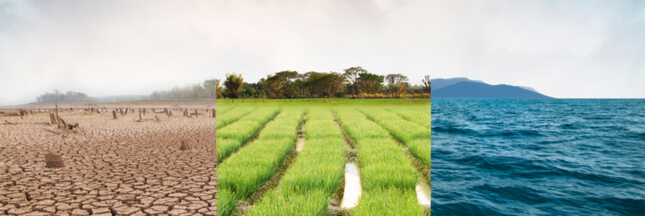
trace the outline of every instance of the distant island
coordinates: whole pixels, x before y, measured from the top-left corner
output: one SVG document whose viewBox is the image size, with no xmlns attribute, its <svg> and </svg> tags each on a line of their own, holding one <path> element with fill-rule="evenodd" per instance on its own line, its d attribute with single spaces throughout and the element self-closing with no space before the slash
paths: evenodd
<svg viewBox="0 0 645 216">
<path fill-rule="evenodd" d="M 481 81 L 475 80 L 471 80 L 467 78 L 452 78 L 448 79 L 431 79 L 432 87 L 432 98 L 488 98 L 499 99 L 503 98 L 516 99 L 543 99 L 552 98 L 536 91 L 532 88 L 528 87 L 515 86 L 502 84 L 503 85 L 491 85 Z"/>
</svg>

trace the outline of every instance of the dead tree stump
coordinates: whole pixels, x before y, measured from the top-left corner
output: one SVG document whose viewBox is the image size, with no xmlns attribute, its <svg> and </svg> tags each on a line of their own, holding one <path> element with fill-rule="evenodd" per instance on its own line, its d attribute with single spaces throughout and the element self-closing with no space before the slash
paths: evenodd
<svg viewBox="0 0 645 216">
<path fill-rule="evenodd" d="M 142 118 L 141 107 L 140 109 L 139 107 L 139 119 L 141 122 Z"/>
<path fill-rule="evenodd" d="M 59 168 L 64 167 L 64 164 L 61 157 L 58 155 L 51 153 L 47 153 L 45 156 L 46 167 L 49 168 Z"/>
<path fill-rule="evenodd" d="M 53 114 L 55 113 L 50 113 L 50 118 L 51 124 L 57 124 L 55 115 Z"/>
<path fill-rule="evenodd" d="M 113 110 L 112 114 L 113 112 L 113 119 L 118 119 L 116 112 L 116 110 Z"/>
<path fill-rule="evenodd" d="M 181 143 L 181 145 L 179 149 L 183 151 L 188 150 L 192 149 L 191 148 L 191 146 L 184 140 L 182 140 Z"/>
<path fill-rule="evenodd" d="M 59 118 L 62 123 L 63 128 L 66 129 L 68 128 L 68 126 L 66 122 L 61 118 Z"/>
</svg>

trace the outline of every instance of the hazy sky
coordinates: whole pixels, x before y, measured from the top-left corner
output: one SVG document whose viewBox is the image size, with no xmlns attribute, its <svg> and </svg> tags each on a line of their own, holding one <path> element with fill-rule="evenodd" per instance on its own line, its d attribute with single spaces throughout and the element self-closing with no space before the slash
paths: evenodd
<svg viewBox="0 0 645 216">
<path fill-rule="evenodd" d="M 0 105 L 25 103 L 35 101 L 35 97 L 47 91 L 80 91 L 92 96 L 132 94 L 148 95 L 153 91 L 185 86 L 234 72 L 243 74 L 246 81 L 254 82 L 268 74 L 283 70 L 337 72 L 352 66 L 360 66 L 376 74 L 401 73 L 409 76 L 412 82 L 418 84 L 423 76 L 429 74 L 434 78 L 467 77 L 495 84 L 505 83 L 532 87 L 548 95 L 558 97 L 645 97 L 645 28 L 645 1 L 430 1 L 361 1 L 357 0 L 319 1 L 264 1 L 260 0 L 202 1 L 0 1 Z"/>
</svg>

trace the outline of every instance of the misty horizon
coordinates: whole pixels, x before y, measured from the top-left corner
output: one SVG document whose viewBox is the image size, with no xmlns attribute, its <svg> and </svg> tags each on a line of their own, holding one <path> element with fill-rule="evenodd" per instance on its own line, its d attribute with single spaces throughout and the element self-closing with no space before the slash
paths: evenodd
<svg viewBox="0 0 645 216">
<path fill-rule="evenodd" d="M 347 67 L 360 66 L 375 74 L 401 73 L 408 76 L 411 84 L 418 84 L 425 74 L 435 78 L 465 77 L 493 84 L 505 84 L 531 87 L 547 95 L 559 98 L 645 98 L 641 86 L 645 80 L 645 3 L 641 1 L 598 1 L 581 3 L 570 1 L 487 2 L 403 1 L 385 0 L 362 2 L 335 1 L 315 2 L 266 2 L 254 0 L 232 1 L 129 1 L 83 2 L 61 0 L 57 1 L 0 1 L 0 92 L 12 92 L 0 95 L 0 105 L 22 104 L 34 101 L 38 95 L 55 90 L 80 92 L 96 97 L 119 95 L 148 95 L 155 91 L 190 85 L 209 79 L 223 79 L 226 73 L 243 74 L 248 82 L 254 82 L 267 75 L 284 70 L 330 72 L 340 72 Z"/>
</svg>

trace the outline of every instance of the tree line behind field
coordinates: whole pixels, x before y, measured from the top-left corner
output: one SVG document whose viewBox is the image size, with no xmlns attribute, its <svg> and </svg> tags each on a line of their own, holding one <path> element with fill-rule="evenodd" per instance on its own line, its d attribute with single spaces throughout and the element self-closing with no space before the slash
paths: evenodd
<svg viewBox="0 0 645 216">
<path fill-rule="evenodd" d="M 79 92 L 69 91 L 63 94 L 58 90 L 54 90 L 53 94 L 48 92 L 37 97 L 36 100 L 37 103 L 81 103 L 79 102 L 90 103 L 97 102 L 100 100 L 94 97 L 90 97 L 84 93 Z"/>
<path fill-rule="evenodd" d="M 57 90 L 53 93 L 46 93 L 37 97 L 37 103 L 94 102 L 107 102 L 124 101 L 130 99 L 140 100 L 151 99 L 182 99 L 205 98 L 250 98 L 269 98 L 273 99 L 288 98 L 418 98 L 430 98 L 431 82 L 429 74 L 422 79 L 422 85 L 411 85 L 407 76 L 400 74 L 390 74 L 382 75 L 370 73 L 362 67 L 358 66 L 345 69 L 343 73 L 335 72 L 312 72 L 301 73 L 294 71 L 284 71 L 278 72 L 261 79 L 255 83 L 244 82 L 242 74 L 227 74 L 225 80 L 211 79 L 195 84 L 183 87 L 176 87 L 166 91 L 155 91 L 148 96 L 129 96 L 125 98 L 98 98 L 90 97 L 83 93 L 70 91 L 63 95 Z"/>
<path fill-rule="evenodd" d="M 315 72 L 299 73 L 296 71 L 281 71 L 261 79 L 256 83 L 249 83 L 245 82 L 241 74 L 228 74 L 224 80 L 214 80 L 216 88 L 215 94 L 220 98 L 329 98 L 333 97 L 344 98 L 430 98 L 430 76 L 425 76 L 422 81 L 422 85 L 411 85 L 407 76 L 400 74 L 393 74 L 381 75 L 370 73 L 366 70 L 360 67 L 352 67 L 344 70 L 344 73 L 332 72 Z"/>
</svg>

